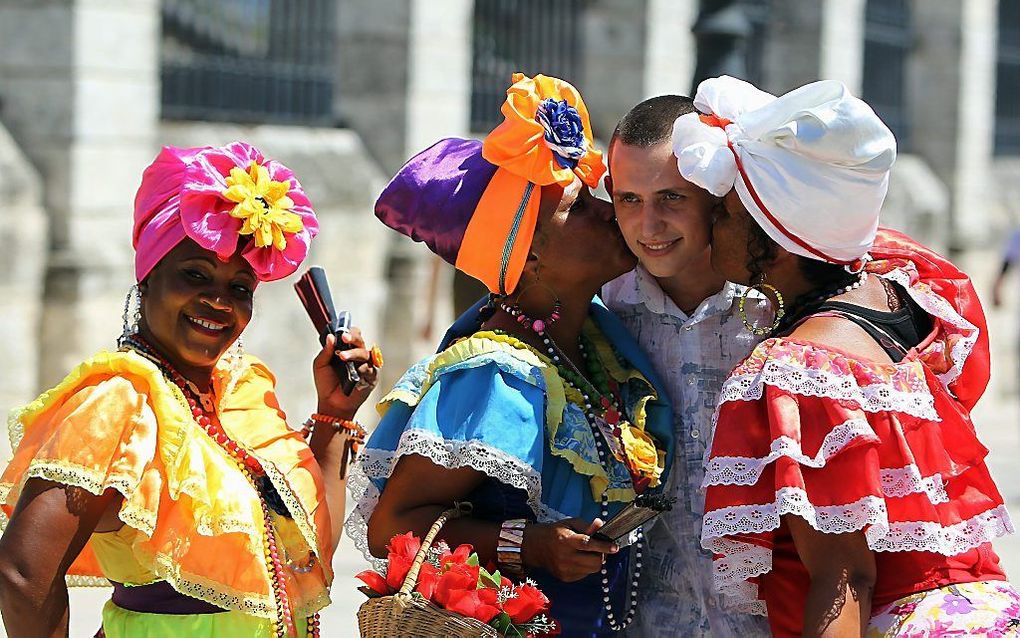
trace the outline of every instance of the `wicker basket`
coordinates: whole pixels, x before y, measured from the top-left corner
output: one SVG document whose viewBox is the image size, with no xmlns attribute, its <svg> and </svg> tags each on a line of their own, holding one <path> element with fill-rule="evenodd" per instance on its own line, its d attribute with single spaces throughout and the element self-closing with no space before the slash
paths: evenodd
<svg viewBox="0 0 1020 638">
<path fill-rule="evenodd" d="M 492 627 L 479 621 L 444 610 L 418 596 L 412 595 L 421 566 L 425 560 L 428 552 L 440 530 L 447 521 L 460 515 L 461 509 L 453 508 L 442 513 L 425 536 L 399 591 L 395 594 L 371 599 L 362 604 L 357 614 L 361 638 L 499 638 L 500 634 Z"/>
</svg>

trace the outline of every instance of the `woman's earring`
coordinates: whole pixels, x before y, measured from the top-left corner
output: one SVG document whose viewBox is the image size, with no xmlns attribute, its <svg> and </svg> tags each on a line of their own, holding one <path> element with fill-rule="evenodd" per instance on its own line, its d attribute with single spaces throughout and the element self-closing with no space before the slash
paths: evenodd
<svg viewBox="0 0 1020 638">
<path fill-rule="evenodd" d="M 777 328 L 785 314 L 785 308 L 782 294 L 777 288 L 766 282 L 766 277 L 763 272 L 756 278 L 757 280 L 747 287 L 739 298 L 738 311 L 741 319 L 746 328 L 753 334 L 757 336 L 763 336 L 767 335 Z M 745 307 L 749 294 L 751 290 L 755 290 L 767 298 L 770 291 L 776 300 L 775 318 L 771 326 L 765 327 L 756 326 L 748 319 Z"/>
<path fill-rule="evenodd" d="M 138 283 L 131 286 L 125 298 L 124 307 L 122 315 L 122 333 L 118 341 L 119 346 L 122 342 L 138 332 L 141 318 L 141 293 Z M 132 305 L 134 308 L 132 312 Z"/>
<path fill-rule="evenodd" d="M 240 334 L 233 345 L 232 350 L 232 355 L 238 358 L 243 358 L 245 353 L 243 341 L 243 338 Z"/>
</svg>

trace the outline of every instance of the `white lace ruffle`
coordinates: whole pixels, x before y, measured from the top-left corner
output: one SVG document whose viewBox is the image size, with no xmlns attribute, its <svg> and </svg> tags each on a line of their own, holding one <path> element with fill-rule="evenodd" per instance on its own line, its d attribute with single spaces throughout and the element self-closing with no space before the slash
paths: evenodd
<svg viewBox="0 0 1020 638">
<path fill-rule="evenodd" d="M 879 275 L 895 282 L 904 288 L 915 302 L 929 314 L 960 329 L 963 333 L 962 338 L 957 341 L 952 348 L 949 356 L 954 365 L 946 372 L 937 376 L 947 391 L 950 384 L 959 377 L 967 359 L 970 355 L 981 331 L 957 312 L 947 300 L 937 294 L 926 284 L 911 286 L 909 274 L 901 268 Z"/>
<path fill-rule="evenodd" d="M 837 534 L 864 530 L 869 548 L 873 551 L 914 551 L 933 552 L 948 556 L 960 554 L 982 544 L 1014 532 L 1013 524 L 1005 506 L 1001 505 L 969 519 L 949 526 L 927 521 L 889 522 L 886 504 L 882 498 L 869 496 L 845 505 L 817 506 L 811 504 L 804 489 L 792 487 L 777 489 L 775 502 L 767 504 L 734 506 L 709 512 L 705 515 L 702 532 L 702 546 L 717 555 L 714 564 L 715 584 L 717 589 L 732 600 L 737 608 L 752 610 L 757 605 L 757 587 L 747 579 L 767 573 L 772 569 L 772 549 L 731 538 L 743 534 L 760 534 L 778 529 L 782 515 L 791 514 L 799 516 L 820 532 Z"/>
<path fill-rule="evenodd" d="M 809 457 L 804 453 L 800 442 L 787 436 L 780 436 L 772 442 L 769 454 L 763 457 L 720 456 L 711 458 L 707 463 L 705 477 L 701 487 L 713 485 L 752 485 L 757 482 L 766 466 L 783 456 L 791 458 L 803 465 L 813 468 L 822 468 L 829 459 L 835 456 L 854 440 L 861 438 L 877 441 L 878 439 L 869 423 L 863 419 L 851 419 L 833 428 L 825 437 L 815 457 Z"/>
<path fill-rule="evenodd" d="M 765 384 L 802 396 L 823 397 L 854 402 L 867 412 L 897 412 L 936 422 L 942 421 L 934 408 L 934 398 L 925 386 L 910 392 L 897 390 L 884 383 L 859 385 L 856 379 L 850 374 L 837 375 L 821 369 L 810 369 L 770 358 L 758 372 L 731 376 L 726 380 L 720 393 L 719 403 L 738 401 L 757 401 L 761 399 Z"/>
<path fill-rule="evenodd" d="M 915 493 L 925 493 L 932 504 L 947 503 L 949 499 L 945 489 L 945 484 L 941 474 L 937 473 L 927 477 L 923 477 L 917 465 L 910 464 L 901 468 L 889 468 L 880 470 L 880 480 L 884 494 L 889 497 L 901 497 Z"/>
<path fill-rule="evenodd" d="M 443 467 L 452 469 L 468 467 L 509 486 L 523 490 L 527 496 L 527 501 L 540 523 L 561 520 L 568 517 L 541 503 L 542 484 L 540 475 L 530 466 L 503 451 L 474 440 L 463 441 L 447 440 L 434 433 L 418 429 L 409 429 L 404 431 L 395 451 L 365 448 L 348 476 L 348 489 L 355 504 L 345 524 L 345 530 L 355 545 L 370 562 L 377 563 L 368 548 L 367 524 L 378 502 L 379 492 L 371 480 L 388 478 L 401 457 L 412 454 L 420 455 Z"/>
</svg>

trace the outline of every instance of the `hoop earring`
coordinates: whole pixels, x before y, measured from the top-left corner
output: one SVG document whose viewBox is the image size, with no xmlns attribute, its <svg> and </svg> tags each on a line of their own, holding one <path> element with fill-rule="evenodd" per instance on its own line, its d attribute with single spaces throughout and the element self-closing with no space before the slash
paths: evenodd
<svg viewBox="0 0 1020 638">
<path fill-rule="evenodd" d="M 129 288 L 125 298 L 122 316 L 122 333 L 117 342 L 119 348 L 123 342 L 131 336 L 138 333 L 141 316 L 141 292 L 138 284 L 136 283 Z M 132 305 L 135 307 L 132 313 Z"/>
<path fill-rule="evenodd" d="M 541 282 L 535 282 L 517 294 L 514 303 L 508 304 L 505 297 L 500 303 L 500 307 L 524 327 L 532 330 L 541 335 L 547 328 L 561 318 L 562 303 L 554 290 Z M 550 313 L 545 317 L 535 319 L 526 314 L 520 307 L 520 301 L 525 294 L 536 288 L 543 289 L 549 292 L 554 300 Z"/>
<path fill-rule="evenodd" d="M 758 280 L 746 288 L 739 299 L 738 312 L 745 327 L 753 334 L 757 336 L 763 336 L 767 335 L 777 328 L 785 314 L 785 308 L 782 294 L 777 288 L 765 282 L 767 276 L 763 273 L 759 275 Z M 767 290 L 775 296 L 777 302 L 774 320 L 770 326 L 766 327 L 757 326 L 748 319 L 745 307 L 749 294 L 753 289 L 768 299 Z"/>
</svg>

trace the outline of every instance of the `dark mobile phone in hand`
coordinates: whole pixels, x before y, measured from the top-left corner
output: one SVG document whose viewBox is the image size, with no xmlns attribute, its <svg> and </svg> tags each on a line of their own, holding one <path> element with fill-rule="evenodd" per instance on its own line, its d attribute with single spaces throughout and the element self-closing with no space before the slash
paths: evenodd
<svg viewBox="0 0 1020 638">
<path fill-rule="evenodd" d="M 351 314 L 347 311 L 337 312 L 333 302 L 325 272 L 320 266 L 313 266 L 294 283 L 297 294 L 319 336 L 320 344 L 325 345 L 327 335 L 332 334 L 336 337 L 335 349 L 341 351 L 350 349 L 354 346 L 343 341 L 343 335 L 350 331 L 352 325 Z M 343 393 L 350 395 L 360 378 L 354 363 L 342 360 L 334 353 L 330 363 L 339 377 Z"/>
</svg>

